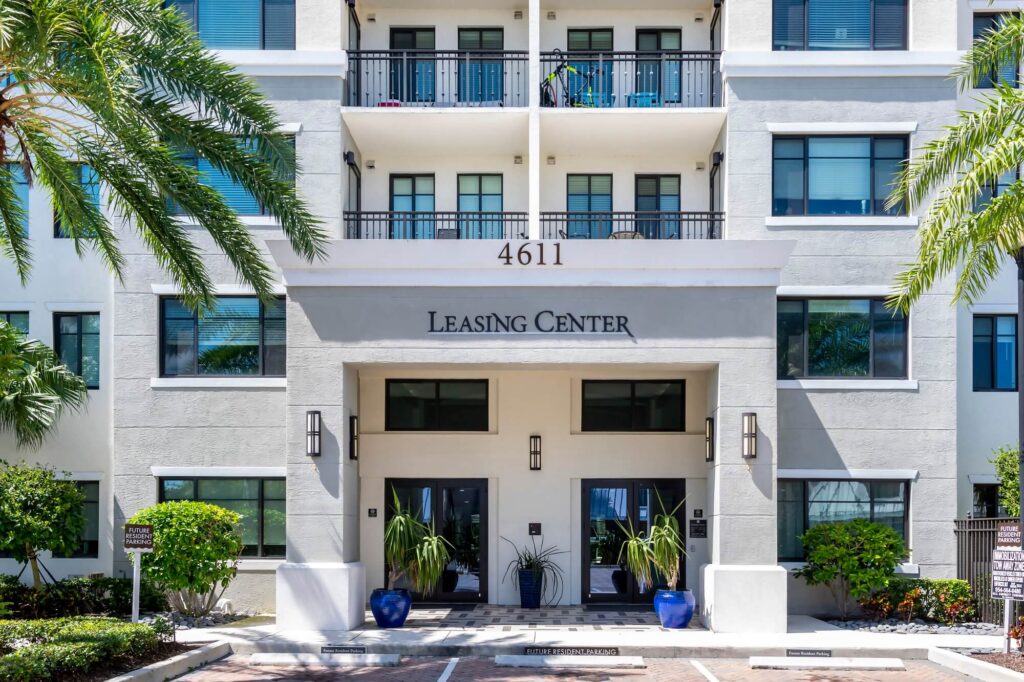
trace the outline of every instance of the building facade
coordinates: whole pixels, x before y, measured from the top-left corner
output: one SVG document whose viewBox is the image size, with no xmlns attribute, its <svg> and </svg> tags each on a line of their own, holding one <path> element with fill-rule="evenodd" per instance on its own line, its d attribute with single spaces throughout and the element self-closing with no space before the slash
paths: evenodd
<svg viewBox="0 0 1024 682">
<path fill-rule="evenodd" d="M 90 486 L 97 501 L 82 557 L 43 560 L 55 575 L 128 572 L 118 529 L 135 511 L 162 500 L 201 499 L 242 512 L 246 552 L 229 595 L 237 608 L 276 612 L 284 627 L 349 628 L 361 622 L 367 594 L 384 583 L 383 531 L 395 494 L 438 528 L 456 548 L 435 600 L 515 604 L 519 595 L 503 575 L 516 547 L 536 541 L 563 549 L 564 605 L 649 600 L 619 565 L 620 524 L 644 525 L 663 505 L 676 513 L 686 534 L 685 580 L 708 626 L 720 631 L 784 631 L 787 614 L 827 612 L 830 596 L 789 577 L 803 555 L 797 536 L 818 521 L 865 517 L 896 528 L 911 550 L 905 574 L 951 578 L 956 570 L 952 520 L 973 512 L 994 476 L 989 451 L 1015 437 L 1013 386 L 1005 385 L 1006 323 L 999 315 L 1013 313 L 1012 272 L 974 309 L 951 307 L 948 282 L 933 289 L 904 317 L 883 307 L 896 273 L 915 256 L 918 216 L 884 205 L 888 182 L 898 165 L 971 103 L 946 76 L 989 15 L 1012 7 L 964 0 L 898 0 L 820 5 L 812 0 L 645 0 L 628 8 L 602 0 L 348 0 L 248 1 L 229 29 L 219 2 L 177 2 L 210 47 L 260 82 L 294 140 L 301 169 L 296 184 L 332 237 L 325 260 L 309 263 L 294 256 L 275 222 L 244 196 L 229 195 L 279 275 L 279 302 L 261 303 L 238 285 L 229 265 L 197 229 L 222 300 L 215 314 L 196 320 L 130 228 L 123 231 L 131 268 L 115 283 L 91 255 L 79 260 L 54 229 L 46 195 L 25 189 L 38 265 L 32 282 L 22 289 L 9 265 L 0 265 L 0 309 L 97 379 L 87 413 L 64 418 L 59 435 L 25 458 L 54 464 Z"/>
</svg>

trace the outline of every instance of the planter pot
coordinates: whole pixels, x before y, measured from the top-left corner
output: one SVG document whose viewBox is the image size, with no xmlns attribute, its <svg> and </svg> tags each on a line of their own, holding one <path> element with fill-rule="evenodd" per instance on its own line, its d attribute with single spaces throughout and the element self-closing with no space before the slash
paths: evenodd
<svg viewBox="0 0 1024 682">
<path fill-rule="evenodd" d="M 693 615 L 695 604 L 694 596 L 689 590 L 681 591 L 657 590 L 654 599 L 654 608 L 663 627 L 673 629 L 683 629 L 688 627 Z"/>
<path fill-rule="evenodd" d="M 614 588 L 617 594 L 625 594 L 627 589 L 627 571 L 622 569 L 616 569 L 611 574 L 611 580 Z"/>
<path fill-rule="evenodd" d="M 521 607 L 525 609 L 539 609 L 544 587 L 544 576 L 529 570 L 518 570 L 519 589 L 521 602 Z"/>
<path fill-rule="evenodd" d="M 379 628 L 398 628 L 403 626 L 411 608 L 412 598 L 408 590 L 400 589 L 392 590 L 374 589 L 370 597 L 370 609 Z"/>
<path fill-rule="evenodd" d="M 455 592 L 458 584 L 459 575 L 458 571 L 446 569 L 442 572 L 441 585 L 441 591 L 445 593 L 450 593 Z"/>
</svg>

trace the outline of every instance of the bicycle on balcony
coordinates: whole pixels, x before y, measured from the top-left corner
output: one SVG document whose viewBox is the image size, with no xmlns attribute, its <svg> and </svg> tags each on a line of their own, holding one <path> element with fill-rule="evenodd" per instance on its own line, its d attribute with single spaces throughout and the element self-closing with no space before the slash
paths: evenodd
<svg viewBox="0 0 1024 682">
<path fill-rule="evenodd" d="M 595 89 L 595 79 L 605 75 L 605 69 L 597 68 L 585 71 L 569 63 L 568 57 L 562 55 L 558 49 L 553 52 L 560 58 L 553 71 L 543 78 L 540 88 L 540 105 L 546 108 L 565 107 L 590 108 L 609 107 L 607 88 L 601 88 L 601 82 Z"/>
</svg>

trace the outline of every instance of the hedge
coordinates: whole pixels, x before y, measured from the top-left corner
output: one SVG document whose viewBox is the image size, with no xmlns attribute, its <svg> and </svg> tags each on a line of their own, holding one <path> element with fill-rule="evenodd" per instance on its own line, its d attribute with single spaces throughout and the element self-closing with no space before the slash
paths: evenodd
<svg viewBox="0 0 1024 682">
<path fill-rule="evenodd" d="M 970 584 L 966 580 L 948 579 L 927 579 L 893 578 L 886 587 L 858 600 L 866 616 L 879 620 L 894 617 L 909 621 L 915 617 L 950 624 L 972 620 L 974 616 L 973 595 Z"/>
<path fill-rule="evenodd" d="M 31 587 L 23 584 L 14 575 L 0 575 L 0 603 L 7 603 L 11 618 L 50 618 L 96 614 L 129 615 L 131 608 L 132 580 L 127 578 L 71 578 L 47 584 L 38 592 Z M 144 580 L 140 592 L 140 610 L 144 612 L 167 611 L 166 599 L 152 584 Z"/>
<path fill-rule="evenodd" d="M 31 682 L 62 679 L 87 674 L 91 669 L 101 666 L 105 668 L 133 663 L 157 651 L 160 641 L 156 631 L 148 625 L 128 623 L 112 618 L 91 618 L 73 617 L 44 620 L 0 621 L 0 682 Z"/>
</svg>

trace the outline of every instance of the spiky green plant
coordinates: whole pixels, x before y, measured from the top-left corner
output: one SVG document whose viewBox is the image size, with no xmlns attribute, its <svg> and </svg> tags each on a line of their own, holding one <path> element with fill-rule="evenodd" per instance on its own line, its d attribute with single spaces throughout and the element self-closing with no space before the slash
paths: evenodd
<svg viewBox="0 0 1024 682">
<path fill-rule="evenodd" d="M 436 534 L 433 527 L 422 522 L 411 508 L 403 505 L 396 489 L 392 486 L 392 514 L 385 527 L 384 550 L 388 573 L 387 588 L 393 588 L 405 576 L 414 591 L 428 596 L 433 593 L 450 559 L 449 542 L 442 536 Z"/>
<path fill-rule="evenodd" d="M 32 259 L 29 241 L 23 227 L 27 209 L 18 199 L 16 175 L 47 190 L 62 229 L 80 252 L 95 250 L 119 279 L 127 266 L 117 231 L 79 181 L 79 163 L 87 164 L 98 177 L 114 216 L 126 219 L 194 308 L 211 306 L 215 290 L 203 261 L 207 256 L 175 214 L 174 206 L 192 217 L 233 265 L 240 280 L 265 299 L 272 295 L 272 272 L 251 235 L 219 193 L 201 183 L 201 174 L 181 156 L 188 149 L 243 186 L 279 223 L 298 254 L 310 259 L 322 255 L 325 236 L 288 179 L 295 172 L 294 147 L 280 129 L 278 117 L 254 83 L 205 49 L 183 16 L 160 0 L 4 0 L 0 5 L 0 251 L 12 261 L 23 283 L 28 280 Z"/>
<path fill-rule="evenodd" d="M 518 571 L 528 571 L 533 574 L 535 582 L 539 582 L 542 587 L 542 595 L 546 595 L 544 603 L 550 605 L 559 603 L 564 590 L 564 572 L 554 557 L 568 552 L 559 550 L 557 546 L 545 547 L 542 539 L 539 549 L 536 542 L 536 536 L 531 536 L 531 547 L 520 547 L 507 538 L 502 536 L 502 540 L 512 546 L 515 556 L 507 565 L 503 580 L 513 577 L 513 584 L 519 590 Z"/>
<path fill-rule="evenodd" d="M 625 535 L 620 551 L 619 562 L 624 560 L 642 592 L 653 588 L 656 574 L 663 577 L 669 590 L 675 591 L 679 583 L 681 558 L 685 555 L 685 545 L 676 515 L 686 500 L 681 501 L 670 511 L 666 511 L 659 493 L 654 490 L 659 510 L 654 516 L 650 523 L 649 531 L 645 534 L 643 530 L 637 532 L 633 525 L 632 520 L 627 518 L 628 526 L 618 522 L 619 527 Z"/>
<path fill-rule="evenodd" d="M 49 347 L 37 341 L 27 339 L 20 331 L 4 321 L 0 319 L 0 433 L 12 433 L 19 447 L 38 447 L 53 431 L 62 412 L 79 410 L 86 404 L 88 393 L 85 381 L 67 368 Z"/>
</svg>

